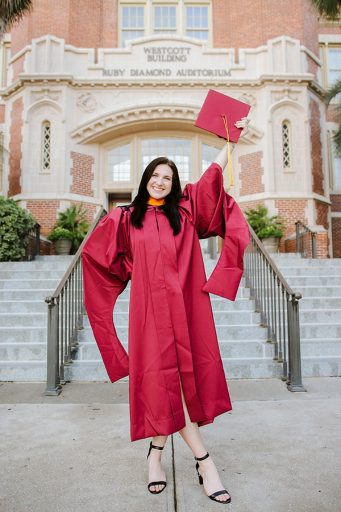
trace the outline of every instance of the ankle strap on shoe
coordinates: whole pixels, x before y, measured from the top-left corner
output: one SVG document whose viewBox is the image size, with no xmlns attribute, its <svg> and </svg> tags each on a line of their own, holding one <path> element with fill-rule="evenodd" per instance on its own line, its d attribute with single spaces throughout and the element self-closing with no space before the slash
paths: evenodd
<svg viewBox="0 0 341 512">
<path fill-rule="evenodd" d="M 209 457 L 209 453 L 207 451 L 206 455 L 202 456 L 204 457 L 197 458 L 199 457 L 195 457 L 194 456 L 195 460 L 200 461 L 205 459 Z"/>
<path fill-rule="evenodd" d="M 151 443 L 151 448 L 160 449 L 158 450 L 163 450 L 164 446 L 162 447 L 154 445 Z"/>
</svg>

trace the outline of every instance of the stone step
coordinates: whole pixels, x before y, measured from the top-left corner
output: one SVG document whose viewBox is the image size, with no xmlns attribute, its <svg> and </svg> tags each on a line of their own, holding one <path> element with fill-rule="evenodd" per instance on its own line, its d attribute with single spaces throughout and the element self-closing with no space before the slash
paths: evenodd
<svg viewBox="0 0 341 512">
<path fill-rule="evenodd" d="M 0 343 L 0 361 L 8 361 L 6 362 L 15 361 L 19 362 L 22 361 L 43 361 L 46 365 L 47 357 L 47 343 L 45 339 L 45 342 L 17 343 Z"/>
<path fill-rule="evenodd" d="M 302 377 L 317 377 L 321 376 L 340 377 L 341 375 L 341 357 L 336 356 L 332 357 L 319 355 L 318 357 L 302 357 Z"/>
<path fill-rule="evenodd" d="M 246 325 L 259 325 L 260 321 L 260 314 L 250 311 L 242 311 L 221 310 L 217 311 L 213 311 L 213 315 L 215 320 L 216 327 L 221 324 L 226 325 L 236 324 L 241 326 Z M 129 313 L 120 311 L 115 314 L 114 315 L 115 326 L 128 326 L 128 321 Z M 89 326 L 90 324 L 87 315 L 84 319 L 84 326 Z"/>
<path fill-rule="evenodd" d="M 309 309 L 302 309 L 300 312 L 300 324 L 313 323 L 317 318 L 319 322 L 327 324 L 332 323 L 337 323 L 341 321 L 341 309 L 316 309 L 307 310 Z"/>
<path fill-rule="evenodd" d="M 47 366 L 46 362 L 38 361 L 0 361 L 0 381 L 15 381 L 21 382 L 44 381 L 46 382 L 47 374 Z"/>
<path fill-rule="evenodd" d="M 219 342 L 219 346 L 222 357 L 273 357 L 273 348 L 272 344 L 255 340 L 240 340 L 238 341 L 225 341 Z M 79 347 L 74 357 L 75 360 L 101 360 L 101 356 L 97 344 L 93 342 L 82 342 Z M 121 343 L 128 353 L 128 342 Z"/>
<path fill-rule="evenodd" d="M 0 265 L 0 280 L 11 280 L 13 279 L 18 280 L 18 279 L 22 280 L 31 279 L 29 280 L 36 279 L 51 279 L 58 280 L 62 278 L 64 271 L 60 270 L 53 269 L 47 270 L 38 269 L 18 270 L 2 270 Z"/>
<path fill-rule="evenodd" d="M 341 357 L 341 338 L 332 338 L 328 339 L 322 338 L 317 338 L 313 339 L 301 339 L 301 357 L 318 357 L 322 354 L 324 356 L 328 356 Z"/>
<path fill-rule="evenodd" d="M 279 378 L 282 374 L 282 366 L 271 358 L 263 359 L 265 358 L 242 358 L 222 358 L 225 373 L 227 380 L 232 379 L 244 379 L 267 378 Z"/>
<path fill-rule="evenodd" d="M 291 277 L 311 275 L 318 276 L 324 275 L 333 276 L 341 276 L 341 266 L 327 266 L 329 267 L 321 266 L 316 266 L 312 268 L 311 266 L 301 266 L 297 267 L 293 266 L 282 266 L 282 264 L 279 268 L 284 277 Z"/>
<path fill-rule="evenodd" d="M 328 285 L 330 286 L 301 286 L 297 289 L 302 295 L 302 297 L 313 297 L 317 296 L 322 297 L 340 297 L 341 293 L 341 289 L 340 286 L 334 286 Z M 296 286 L 293 290 L 296 291 Z"/>
<path fill-rule="evenodd" d="M 3 300 L 0 300 L 0 314 L 9 313 L 15 314 L 24 313 L 28 313 L 32 314 L 39 313 L 45 313 L 47 316 L 47 305 L 41 297 L 40 300 L 11 300 L 7 301 Z"/>
<path fill-rule="evenodd" d="M 312 339 L 319 338 L 323 338 L 327 339 L 334 338 L 341 338 L 341 323 L 336 323 L 332 324 L 328 323 L 323 323 L 317 322 L 319 323 L 307 323 L 300 326 L 300 333 L 302 339 L 308 338 Z"/>
<path fill-rule="evenodd" d="M 28 328 L 27 326 L 23 327 L 6 327 L 0 326 L 0 344 L 4 343 L 15 342 L 24 343 L 46 342 L 47 338 L 47 331 L 46 327 L 40 326 L 32 326 Z"/>
<path fill-rule="evenodd" d="M 55 288 L 51 288 L 31 289 L 28 288 L 24 289 L 19 288 L 17 289 L 6 289 L 0 290 L 0 301 L 17 301 L 42 300 L 46 297 L 50 295 L 54 292 Z"/>
<path fill-rule="evenodd" d="M 250 325 L 220 325 L 216 327 L 217 336 L 219 340 L 240 340 L 245 339 L 266 340 L 267 336 L 267 329 L 263 327 Z M 93 340 L 93 334 L 91 328 L 86 325 L 83 330 L 80 331 L 80 340 L 81 342 Z M 128 341 L 128 329 L 129 328 L 117 325 L 116 331 L 119 339 L 123 342 Z"/>
<path fill-rule="evenodd" d="M 6 271 L 14 270 L 18 271 L 45 270 L 58 270 L 63 273 L 65 271 L 72 260 L 72 256 L 65 256 L 67 257 L 59 256 L 55 258 L 51 255 L 49 260 L 42 259 L 44 260 L 37 259 L 32 261 L 8 262 L 0 262 L 0 270 L 3 271 L 8 270 Z"/>
<path fill-rule="evenodd" d="M 341 276 L 331 275 L 321 275 L 319 276 L 309 275 L 306 276 L 293 276 L 295 277 L 284 276 L 288 282 L 289 286 L 296 288 L 300 288 L 302 286 L 338 286 L 341 293 Z"/>
<path fill-rule="evenodd" d="M 0 290 L 5 290 L 28 289 L 45 289 L 47 288 L 53 290 L 56 288 L 59 282 L 59 279 L 26 279 L 24 280 L 20 279 L 16 279 L 6 280 L 0 279 Z"/>
<path fill-rule="evenodd" d="M 339 297 L 304 297 L 299 301 L 299 305 L 300 311 L 316 308 L 317 309 L 337 309 L 341 308 L 341 296 Z"/>
<path fill-rule="evenodd" d="M 47 312 L 39 313 L 38 312 L 33 314 L 31 313 L 0 313 L 0 325 L 4 328 L 11 327 L 15 328 L 20 327 L 24 327 L 28 328 L 34 326 L 47 327 Z"/>
</svg>

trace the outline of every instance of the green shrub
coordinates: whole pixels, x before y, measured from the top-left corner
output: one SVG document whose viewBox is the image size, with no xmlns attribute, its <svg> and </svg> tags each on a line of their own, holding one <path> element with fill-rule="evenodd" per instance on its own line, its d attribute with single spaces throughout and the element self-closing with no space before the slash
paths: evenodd
<svg viewBox="0 0 341 512">
<path fill-rule="evenodd" d="M 13 199 L 0 196 L 0 261 L 17 261 L 22 260 L 25 255 L 25 247 L 27 243 L 29 231 L 35 226 L 36 221 L 30 213 L 19 206 L 17 204 Z"/>
<path fill-rule="evenodd" d="M 271 237 L 275 237 L 279 238 L 283 236 L 285 227 L 284 223 L 284 219 L 277 215 L 269 217 L 268 213 L 268 209 L 262 205 L 258 205 L 257 209 L 250 209 L 245 211 L 245 214 L 249 223 L 255 232 L 257 236 L 261 239 Z"/>
<path fill-rule="evenodd" d="M 86 219 L 86 210 L 84 207 L 83 203 L 77 205 L 73 205 L 68 208 L 64 211 L 59 213 L 57 222 L 55 227 L 59 227 L 67 229 L 72 235 L 72 244 L 71 253 L 75 253 L 85 237 L 90 227 L 90 223 Z"/>
<path fill-rule="evenodd" d="M 48 240 L 53 241 L 63 239 L 67 239 L 72 240 L 73 236 L 71 232 L 67 229 L 60 227 L 56 227 L 50 232 L 51 233 L 47 236 Z"/>
</svg>

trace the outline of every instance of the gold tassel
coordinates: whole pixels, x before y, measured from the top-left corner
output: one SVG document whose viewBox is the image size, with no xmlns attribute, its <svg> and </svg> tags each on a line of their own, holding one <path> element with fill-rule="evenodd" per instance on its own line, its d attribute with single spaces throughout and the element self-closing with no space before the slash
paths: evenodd
<svg viewBox="0 0 341 512">
<path fill-rule="evenodd" d="M 226 115 L 222 116 L 226 132 L 227 144 L 228 161 L 227 165 L 228 169 L 229 185 L 230 187 L 234 186 L 233 168 L 232 163 L 230 145 L 229 133 L 228 128 L 227 119 Z"/>
</svg>

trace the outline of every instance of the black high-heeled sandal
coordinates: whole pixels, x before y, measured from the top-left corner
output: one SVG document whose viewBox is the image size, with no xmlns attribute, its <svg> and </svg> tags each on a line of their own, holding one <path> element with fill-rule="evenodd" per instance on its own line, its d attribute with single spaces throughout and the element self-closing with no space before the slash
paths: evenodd
<svg viewBox="0 0 341 512">
<path fill-rule="evenodd" d="M 150 493 L 154 494 L 158 494 L 162 492 L 166 487 L 167 486 L 167 482 L 165 481 L 157 481 L 153 482 L 150 482 L 148 485 L 148 489 Z M 150 445 L 147 457 L 147 460 L 149 456 L 152 448 L 156 449 L 163 450 L 164 447 L 160 447 L 152 444 L 152 441 L 150 441 Z M 164 485 L 164 487 L 160 490 L 156 491 L 158 490 L 151 491 L 150 487 L 154 485 Z"/>
<path fill-rule="evenodd" d="M 226 500 L 220 500 L 214 499 L 218 496 L 224 494 L 228 494 L 229 496 L 229 492 L 225 489 L 219 491 L 217 491 L 207 496 L 211 499 L 216 502 L 223 503 L 227 503 L 231 502 L 231 496 Z M 199 464 L 197 461 L 196 466 L 196 468 L 199 479 L 199 484 L 202 485 L 203 483 L 203 478 L 201 474 L 199 472 Z M 205 459 L 209 457 L 209 453 L 207 452 L 205 456 L 199 458 L 194 456 L 195 460 L 200 461 Z"/>
</svg>

